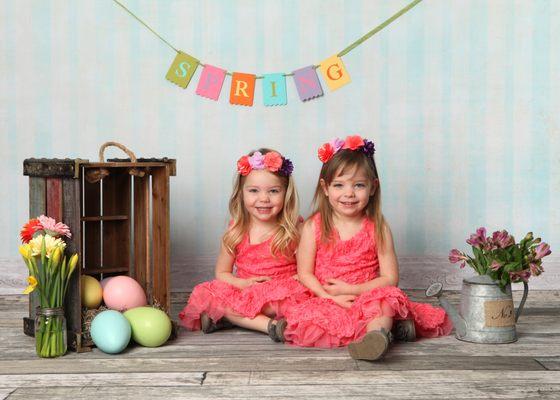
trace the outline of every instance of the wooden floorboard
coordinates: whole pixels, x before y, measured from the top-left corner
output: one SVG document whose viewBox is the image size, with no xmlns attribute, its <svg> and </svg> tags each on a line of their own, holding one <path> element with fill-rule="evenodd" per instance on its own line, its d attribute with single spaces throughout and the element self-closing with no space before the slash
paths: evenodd
<svg viewBox="0 0 560 400">
<path fill-rule="evenodd" d="M 396 343 L 382 362 L 355 361 L 350 358 L 345 349 L 304 349 L 272 342 L 266 335 L 240 329 L 221 331 L 208 335 L 181 329 L 177 339 L 159 348 L 148 348 L 132 345 L 119 355 L 108 355 L 96 349 L 89 353 L 69 353 L 60 359 L 38 359 L 34 351 L 34 340 L 22 334 L 22 319 L 28 309 L 26 296 L 0 295 L 0 399 L 125 399 L 181 398 L 190 399 L 264 399 L 268 398 L 357 399 L 450 399 L 496 398 L 517 399 L 560 399 L 560 297 L 558 291 L 530 292 L 526 308 L 517 325 L 519 339 L 517 343 L 501 345 L 484 345 L 461 342 L 451 336 L 408 343 Z M 172 311 L 175 316 L 183 306 L 186 294 L 172 293 Z M 453 305 L 459 302 L 458 293 L 446 293 Z M 422 291 L 409 291 L 410 296 L 422 301 Z M 517 302 L 521 294 L 514 293 Z"/>
</svg>

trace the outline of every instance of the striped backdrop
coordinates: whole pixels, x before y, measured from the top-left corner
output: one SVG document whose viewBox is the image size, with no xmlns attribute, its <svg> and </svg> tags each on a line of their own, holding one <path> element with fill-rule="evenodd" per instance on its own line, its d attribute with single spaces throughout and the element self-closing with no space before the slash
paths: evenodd
<svg viewBox="0 0 560 400">
<path fill-rule="evenodd" d="M 343 58 L 353 83 L 320 99 L 300 103 L 292 79 L 288 79 L 288 106 L 268 108 L 262 105 L 261 87 L 258 82 L 254 108 L 228 105 L 229 76 L 218 103 L 193 94 L 200 70 L 185 91 L 164 80 L 175 53 L 110 0 L 87 1 L 5 0 L 0 2 L 0 222 L 0 267 L 19 283 L 24 272 L 17 258 L 17 231 L 28 215 L 28 179 L 21 174 L 24 157 L 77 157 L 95 159 L 99 145 L 111 139 L 127 144 L 138 156 L 178 158 L 177 176 L 171 179 L 172 256 L 176 275 L 183 269 L 205 268 L 209 275 L 227 217 L 227 206 L 236 158 L 254 147 L 273 147 L 293 159 L 302 205 L 302 214 L 307 215 L 320 164 L 316 157 L 317 146 L 332 137 L 358 133 L 375 140 L 382 187 L 384 212 L 392 228 L 398 252 L 414 279 L 405 280 L 411 286 L 423 286 L 422 260 L 430 259 L 446 273 L 455 269 L 444 261 L 449 248 L 467 249 L 463 239 L 478 226 L 506 229 L 520 237 L 530 229 L 549 241 L 553 251 L 560 251 L 560 55 L 557 39 L 560 35 L 560 1 L 427 0 Z M 404 0 L 312 0 L 172 1 L 122 0 L 129 7 L 172 44 L 205 62 L 234 71 L 254 73 L 288 72 L 330 57 L 408 3 Z M 537 280 L 543 286 L 560 288 L 559 259 L 553 255 L 545 277 Z"/>
</svg>

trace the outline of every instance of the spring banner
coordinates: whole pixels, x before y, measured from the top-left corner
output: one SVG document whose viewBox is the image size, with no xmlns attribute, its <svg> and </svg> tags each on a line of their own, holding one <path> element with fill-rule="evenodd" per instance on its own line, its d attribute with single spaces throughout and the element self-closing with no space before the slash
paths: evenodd
<svg viewBox="0 0 560 400">
<path fill-rule="evenodd" d="M 418 4 L 421 0 L 415 0 L 392 16 L 338 53 L 329 57 L 318 64 L 314 64 L 299 68 L 289 73 L 271 73 L 260 75 L 244 72 L 230 72 L 225 69 L 201 62 L 195 57 L 174 47 L 143 21 L 117 0 L 114 1 L 177 53 L 166 74 L 166 79 L 181 88 L 186 89 L 189 85 L 198 67 L 202 67 L 195 93 L 200 96 L 216 101 L 228 90 L 223 88 L 226 76 L 230 76 L 231 80 L 229 88 L 229 104 L 249 107 L 253 107 L 257 80 L 261 86 L 263 106 L 287 106 L 287 91 L 286 82 L 287 78 L 293 79 L 300 101 L 304 102 L 324 96 L 323 86 L 327 87 L 329 91 L 337 90 L 350 83 L 351 79 L 343 61 L 342 57 Z"/>
</svg>

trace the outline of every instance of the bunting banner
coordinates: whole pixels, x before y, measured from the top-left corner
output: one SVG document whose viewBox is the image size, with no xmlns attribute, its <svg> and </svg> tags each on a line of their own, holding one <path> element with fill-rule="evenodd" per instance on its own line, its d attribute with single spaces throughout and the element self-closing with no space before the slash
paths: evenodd
<svg viewBox="0 0 560 400">
<path fill-rule="evenodd" d="M 143 21 L 117 0 L 112 0 L 116 3 L 177 53 L 166 75 L 166 79 L 184 89 L 188 87 L 199 65 L 202 67 L 195 93 L 200 96 L 216 101 L 219 99 L 226 77 L 230 75 L 229 104 L 252 107 L 254 103 L 256 83 L 258 79 L 262 81 L 262 101 L 264 106 L 284 106 L 288 104 L 287 97 L 286 77 L 292 77 L 300 100 L 304 102 L 321 97 L 324 93 L 319 76 L 330 91 L 334 91 L 350 83 L 351 78 L 343 62 L 342 57 L 411 9 L 423 0 L 415 0 L 373 29 L 338 53 L 324 60 L 320 63 L 300 68 L 290 73 L 272 73 L 261 75 L 239 72 L 229 72 L 224 69 L 201 62 L 196 58 L 174 47 Z"/>
</svg>

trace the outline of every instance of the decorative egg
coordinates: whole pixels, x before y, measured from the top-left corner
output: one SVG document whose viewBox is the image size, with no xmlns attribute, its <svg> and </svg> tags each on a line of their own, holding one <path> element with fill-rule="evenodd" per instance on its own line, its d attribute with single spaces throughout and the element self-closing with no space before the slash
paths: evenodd
<svg viewBox="0 0 560 400">
<path fill-rule="evenodd" d="M 98 280 L 91 276 L 83 275 L 81 278 L 81 298 L 82 306 L 86 307 L 90 309 L 95 309 L 99 307 L 101 303 L 103 297 L 103 293 L 102 288 Z"/>
<path fill-rule="evenodd" d="M 150 347 L 156 347 L 160 346 L 166 342 L 171 334 L 172 328 L 171 321 L 166 313 L 158 309 L 150 307 L 138 307 L 127 311 L 124 314 L 130 323 L 132 330 L 132 337 L 134 341 L 143 346 Z"/>
<path fill-rule="evenodd" d="M 129 322 L 120 312 L 112 310 L 107 310 L 98 314 L 93 320 L 90 327 L 90 334 L 93 341 L 97 347 L 105 353 L 114 354 L 122 352 L 127 346 L 131 337 L 131 327 Z"/>
<path fill-rule="evenodd" d="M 147 303 L 146 295 L 141 285 L 132 278 L 127 276 L 115 276 L 107 282 L 103 291 L 103 300 L 108 308 L 120 311 L 125 311 L 129 309 L 146 305 Z"/>
<path fill-rule="evenodd" d="M 105 289 L 106 284 L 114 277 L 105 277 L 107 278 L 103 278 L 100 282 L 102 289 Z"/>
</svg>

